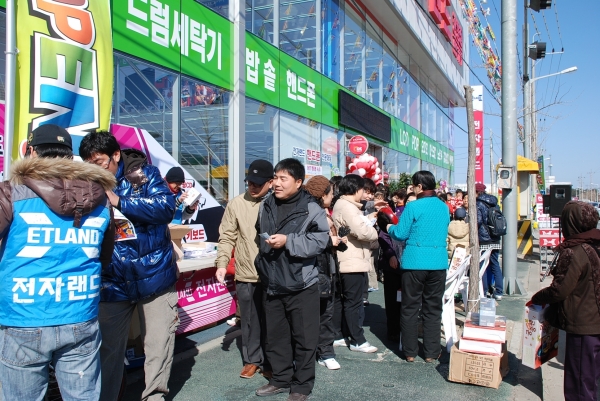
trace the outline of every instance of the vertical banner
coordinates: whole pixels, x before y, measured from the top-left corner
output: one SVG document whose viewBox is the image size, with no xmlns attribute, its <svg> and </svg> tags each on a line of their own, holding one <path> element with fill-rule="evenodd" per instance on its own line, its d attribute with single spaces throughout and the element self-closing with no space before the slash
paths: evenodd
<svg viewBox="0 0 600 401">
<path fill-rule="evenodd" d="M 12 156 L 16 158 L 23 155 L 29 132 L 41 125 L 55 124 L 66 128 L 73 137 L 73 146 L 76 153 L 83 136 L 93 129 L 108 129 L 112 104 L 113 78 L 113 61 L 111 17 L 109 0 L 16 0 L 17 46 L 18 50 L 15 105 L 15 120 Z"/>
<path fill-rule="evenodd" d="M 537 160 L 539 170 L 536 179 L 537 177 L 537 182 L 538 190 L 542 195 L 545 194 L 546 184 L 545 186 L 545 181 L 544 160 L 544 156 L 540 155 Z"/>
<path fill-rule="evenodd" d="M 483 167 L 484 153 L 483 109 L 483 86 L 479 85 L 480 86 L 473 86 L 473 99 L 474 121 L 475 128 L 476 148 L 475 177 L 475 183 L 484 183 L 484 172 Z"/>
<path fill-rule="evenodd" d="M 5 178 L 4 171 L 4 157 L 10 157 L 5 154 L 4 138 L 5 136 L 5 103 L 1 101 L 0 106 L 0 179 L 2 182 Z"/>
</svg>

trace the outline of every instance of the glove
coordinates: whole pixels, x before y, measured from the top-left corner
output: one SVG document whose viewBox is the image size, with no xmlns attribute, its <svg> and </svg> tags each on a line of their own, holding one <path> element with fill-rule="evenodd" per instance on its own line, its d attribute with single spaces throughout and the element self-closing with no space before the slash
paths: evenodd
<svg viewBox="0 0 600 401">
<path fill-rule="evenodd" d="M 380 228 L 382 230 L 387 233 L 387 225 L 391 224 L 395 226 L 398 222 L 398 218 L 396 214 L 388 207 L 383 207 L 378 211 L 377 216 L 377 224 Z"/>
</svg>

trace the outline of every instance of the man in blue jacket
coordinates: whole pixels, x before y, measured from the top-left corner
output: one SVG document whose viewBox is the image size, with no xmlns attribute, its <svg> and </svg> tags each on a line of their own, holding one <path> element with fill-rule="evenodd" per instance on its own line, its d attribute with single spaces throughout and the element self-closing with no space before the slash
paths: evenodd
<svg viewBox="0 0 600 401">
<path fill-rule="evenodd" d="M 487 224 L 488 222 L 488 209 L 498 207 L 498 202 L 496 197 L 485 192 L 486 186 L 480 182 L 475 185 L 476 193 L 477 219 L 480 249 L 493 248 L 492 252 L 490 256 L 489 264 L 482 278 L 484 290 L 492 292 L 492 297 L 498 301 L 502 300 L 503 290 L 503 274 L 499 262 L 500 237 L 496 237 L 490 234 Z"/>
<path fill-rule="evenodd" d="M 113 191 L 106 191 L 111 204 L 133 223 L 137 234 L 137 239 L 116 242 L 111 264 L 102 271 L 102 283 L 99 319 L 103 338 L 101 350 L 102 376 L 101 401 L 115 401 L 119 392 L 129 329 L 133 311 L 137 305 L 145 354 L 145 388 L 142 394 L 142 400 L 162 400 L 168 392 L 168 384 L 173 356 L 175 332 L 178 326 L 177 295 L 174 285 L 177 279 L 177 268 L 168 226 L 175 214 L 175 199 L 157 167 L 150 165 L 142 152 L 130 149 L 122 151 L 114 136 L 108 132 L 92 132 L 82 140 L 79 150 L 80 155 L 85 161 L 105 168 L 116 176 L 117 184 Z"/>
<path fill-rule="evenodd" d="M 100 393 L 100 358 L 99 353 L 101 338 L 98 321 L 101 265 L 106 266 L 110 263 L 114 241 L 114 226 L 108 201 L 105 192 L 114 186 L 115 180 L 113 175 L 95 166 L 72 161 L 72 138 L 64 128 L 48 124 L 35 129 L 28 138 L 27 158 L 14 162 L 10 181 L 0 184 L 0 342 L 2 350 L 0 357 L 0 378 L 4 400 L 42 400 L 47 389 L 49 364 L 53 364 L 63 400 L 98 400 Z"/>
</svg>

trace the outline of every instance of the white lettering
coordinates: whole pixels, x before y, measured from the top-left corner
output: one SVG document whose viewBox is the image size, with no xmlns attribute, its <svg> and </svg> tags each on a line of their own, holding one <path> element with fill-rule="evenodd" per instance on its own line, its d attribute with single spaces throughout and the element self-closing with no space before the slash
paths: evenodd
<svg viewBox="0 0 600 401">
<path fill-rule="evenodd" d="M 66 242 L 69 243 L 77 244 L 77 235 L 74 228 L 69 228 L 68 230 L 67 228 L 67 233 L 65 239 Z"/>
<path fill-rule="evenodd" d="M 90 238 L 91 230 L 85 230 L 81 229 L 78 233 L 78 243 L 81 244 L 90 244 Z"/>
<path fill-rule="evenodd" d="M 39 243 L 40 231 L 40 227 L 30 227 L 28 230 L 27 243 Z"/>
</svg>

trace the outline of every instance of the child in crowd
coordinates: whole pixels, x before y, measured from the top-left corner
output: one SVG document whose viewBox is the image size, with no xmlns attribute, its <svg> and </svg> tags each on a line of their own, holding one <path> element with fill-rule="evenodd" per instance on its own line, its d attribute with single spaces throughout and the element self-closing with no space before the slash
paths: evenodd
<svg viewBox="0 0 600 401">
<path fill-rule="evenodd" d="M 407 191 L 404 189 L 399 189 L 398 191 L 394 192 L 392 199 L 393 199 L 395 207 L 394 206 L 394 211 L 396 215 L 397 215 L 399 219 L 405 207 L 407 195 Z"/>
<path fill-rule="evenodd" d="M 454 220 L 451 221 L 448 227 L 447 247 L 448 251 L 448 257 L 451 258 L 453 254 L 455 248 L 458 244 L 462 245 L 469 250 L 469 229 L 468 225 L 465 221 L 466 215 L 466 209 L 462 208 L 457 208 L 454 214 Z"/>
</svg>

